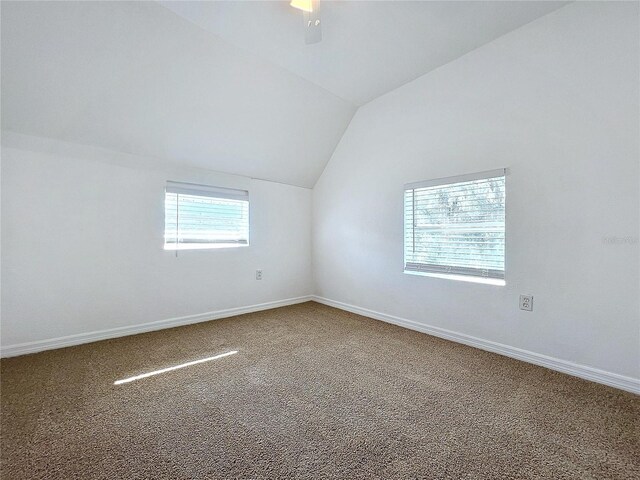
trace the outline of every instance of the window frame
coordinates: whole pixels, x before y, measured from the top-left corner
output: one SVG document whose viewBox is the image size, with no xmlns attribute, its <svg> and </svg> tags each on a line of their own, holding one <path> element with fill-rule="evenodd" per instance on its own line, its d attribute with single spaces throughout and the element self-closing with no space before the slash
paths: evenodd
<svg viewBox="0 0 640 480">
<path fill-rule="evenodd" d="M 506 202 L 507 176 L 508 172 L 507 167 L 486 171 L 440 178 L 405 184 L 403 190 L 403 273 L 410 275 L 424 276 L 437 278 L 502 286 L 506 285 L 507 256 L 506 252 L 507 238 L 506 225 L 507 207 Z M 503 268 L 501 276 L 493 274 L 489 275 L 489 269 L 482 269 L 468 268 L 468 273 L 463 273 L 466 267 L 424 264 L 424 269 L 417 268 L 407 269 L 407 265 L 413 263 L 407 257 L 407 200 L 406 196 L 408 191 L 412 191 L 415 196 L 415 189 L 451 185 L 478 180 L 485 180 L 504 176 L 504 238 L 503 243 L 504 247 L 502 260 Z M 478 271 L 487 271 L 487 275 L 477 275 Z M 415 198 L 410 204 L 415 205 Z M 413 240 L 413 248 L 415 248 L 415 240 Z M 412 232 L 415 227 L 415 217 Z"/>
<path fill-rule="evenodd" d="M 164 190 L 164 220 L 163 243 L 163 250 L 177 253 L 184 251 L 205 251 L 233 249 L 250 246 L 251 228 L 251 205 L 249 191 L 244 189 L 236 188 L 221 187 L 191 183 L 174 181 L 167 181 Z M 171 243 L 167 243 L 167 194 L 185 195 L 222 200 L 231 200 L 246 201 L 247 216 L 246 221 L 246 242 L 187 242 L 183 243 L 179 242 Z M 179 225 L 179 214 L 176 223 L 176 233 L 180 232 Z"/>
</svg>

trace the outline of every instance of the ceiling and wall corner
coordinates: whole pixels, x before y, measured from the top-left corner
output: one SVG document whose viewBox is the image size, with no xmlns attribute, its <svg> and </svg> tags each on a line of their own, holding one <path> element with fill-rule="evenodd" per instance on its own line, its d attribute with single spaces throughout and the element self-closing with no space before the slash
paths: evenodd
<svg viewBox="0 0 640 480">
<path fill-rule="evenodd" d="M 283 2 L 2 2 L 2 130 L 109 149 L 149 157 L 187 167 L 196 167 L 311 188 L 315 184 L 359 106 L 568 2 L 322 2 L 323 42 L 305 46 L 301 13 Z"/>
</svg>

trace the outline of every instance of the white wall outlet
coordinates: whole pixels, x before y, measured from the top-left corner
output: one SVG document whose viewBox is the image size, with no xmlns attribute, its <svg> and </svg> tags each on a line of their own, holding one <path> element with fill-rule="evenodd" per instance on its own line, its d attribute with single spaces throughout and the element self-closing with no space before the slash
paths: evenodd
<svg viewBox="0 0 640 480">
<path fill-rule="evenodd" d="M 520 295 L 519 305 L 521 310 L 532 311 L 533 309 L 533 296 L 531 295 Z"/>
<path fill-rule="evenodd" d="M 262 280 L 263 273 L 262 270 L 256 270 L 255 276 L 256 280 Z"/>
</svg>

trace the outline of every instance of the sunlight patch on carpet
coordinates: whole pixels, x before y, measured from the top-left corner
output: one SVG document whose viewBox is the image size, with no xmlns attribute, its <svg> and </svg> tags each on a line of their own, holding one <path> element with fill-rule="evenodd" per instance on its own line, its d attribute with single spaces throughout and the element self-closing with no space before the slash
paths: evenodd
<svg viewBox="0 0 640 480">
<path fill-rule="evenodd" d="M 115 381 L 113 385 L 118 385 L 127 383 L 146 378 L 168 372 L 203 363 L 218 359 L 232 355 L 238 353 L 238 351 L 232 351 L 221 354 L 193 361 L 158 370 L 153 371 L 138 375 Z"/>
</svg>

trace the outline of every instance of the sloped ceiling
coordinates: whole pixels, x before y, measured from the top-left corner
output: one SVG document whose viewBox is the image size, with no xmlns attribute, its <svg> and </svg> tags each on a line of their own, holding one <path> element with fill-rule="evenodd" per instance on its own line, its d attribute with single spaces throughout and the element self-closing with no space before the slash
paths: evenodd
<svg viewBox="0 0 640 480">
<path fill-rule="evenodd" d="M 300 12 L 289 7 L 288 1 L 161 1 L 164 6 L 235 45 L 242 47 L 313 82 L 356 105 L 361 105 L 410 81 L 490 41 L 569 3 L 556 1 L 347 1 L 319 0 L 323 37 L 322 42 L 311 45 L 304 44 L 304 22 Z"/>
<path fill-rule="evenodd" d="M 126 152 L 172 159 L 182 164 L 309 187 L 315 183 L 355 111 L 354 106 L 304 79 L 224 41 L 154 2 L 2 2 L 2 128 L 9 131 L 104 147 Z"/>
<path fill-rule="evenodd" d="M 115 149 L 119 151 L 167 159 L 177 163 L 312 188 L 359 105 L 387 92 L 495 38 L 561 6 L 566 2 L 322 2 L 323 42 L 305 46 L 302 16 L 284 0 L 261 2 L 2 2 L 2 130 Z"/>
</svg>

